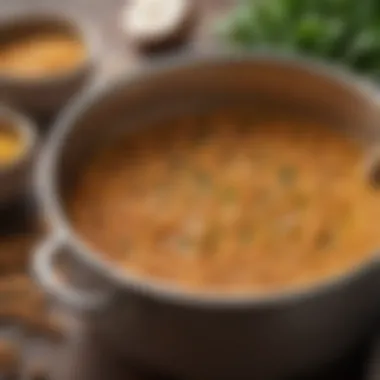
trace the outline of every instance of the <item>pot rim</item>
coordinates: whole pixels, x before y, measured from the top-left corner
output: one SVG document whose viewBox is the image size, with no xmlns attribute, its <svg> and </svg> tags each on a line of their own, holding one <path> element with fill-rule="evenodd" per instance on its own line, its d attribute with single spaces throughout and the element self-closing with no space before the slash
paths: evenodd
<svg viewBox="0 0 380 380">
<path fill-rule="evenodd" d="M 338 66 L 324 63 L 296 55 L 280 54 L 269 51 L 258 52 L 244 52 L 226 53 L 216 52 L 188 56 L 184 55 L 161 59 L 132 77 L 126 73 L 100 86 L 92 87 L 74 99 L 57 121 L 36 165 L 35 186 L 37 198 L 42 206 L 44 215 L 48 217 L 54 233 L 58 233 L 66 238 L 67 244 L 74 252 L 79 261 L 87 265 L 102 278 L 109 280 L 116 289 L 127 287 L 152 298 L 177 304 L 210 308 L 245 308 L 253 306 L 271 306 L 297 302 L 318 296 L 341 287 L 365 275 L 373 269 L 379 261 L 377 250 L 359 265 L 338 275 L 332 276 L 304 285 L 289 286 L 281 290 L 266 292 L 243 292 L 245 293 L 203 291 L 179 288 L 176 284 L 159 280 L 120 269 L 110 261 L 105 260 L 97 250 L 89 246 L 72 228 L 57 196 L 55 174 L 56 161 L 67 134 L 83 112 L 91 107 L 98 101 L 110 95 L 117 88 L 141 81 L 148 80 L 150 76 L 170 74 L 171 71 L 206 65 L 215 65 L 242 61 L 263 62 L 270 61 L 316 74 L 330 79 L 352 93 L 356 94 L 366 101 L 376 114 L 376 95 L 373 88 L 348 71 Z"/>
</svg>

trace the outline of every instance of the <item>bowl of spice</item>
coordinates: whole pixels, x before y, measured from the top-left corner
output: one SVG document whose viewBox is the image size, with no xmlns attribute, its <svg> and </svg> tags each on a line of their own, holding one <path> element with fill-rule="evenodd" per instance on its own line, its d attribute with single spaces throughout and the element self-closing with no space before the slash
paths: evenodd
<svg viewBox="0 0 380 380">
<path fill-rule="evenodd" d="M 4 105 L 0 105 L 0 207 L 26 194 L 31 176 L 31 168 L 35 154 L 37 141 L 37 135 L 36 128 L 33 122 L 28 118 L 11 109 Z"/>
<path fill-rule="evenodd" d="M 58 109 L 63 105 L 86 83 L 94 65 L 95 50 L 92 35 L 87 28 L 66 16 L 42 15 L 15 16 L 0 22 L 0 98 L 8 103 L 16 106 L 35 114 L 50 114 Z"/>
</svg>

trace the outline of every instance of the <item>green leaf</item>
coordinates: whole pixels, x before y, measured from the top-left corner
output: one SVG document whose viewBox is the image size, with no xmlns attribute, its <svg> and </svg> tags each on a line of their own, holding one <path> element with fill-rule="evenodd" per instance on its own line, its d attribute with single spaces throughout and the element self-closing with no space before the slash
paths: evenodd
<svg viewBox="0 0 380 380">
<path fill-rule="evenodd" d="M 287 13 L 287 20 L 290 21 L 298 20 L 301 16 L 302 17 L 305 10 L 305 8 L 307 1 L 303 0 L 288 0 L 286 1 L 282 1 L 282 3 Z"/>
<path fill-rule="evenodd" d="M 227 38 L 236 43 L 248 47 L 266 45 L 283 48 L 308 54 L 314 57 L 340 62 L 356 70 L 368 73 L 378 72 L 378 68 L 380 61 L 380 31 L 380 1 L 375 0 L 249 0 L 240 3 L 231 14 L 225 29 Z"/>
<path fill-rule="evenodd" d="M 258 23 L 259 30 L 259 34 L 265 38 L 265 42 L 277 42 L 282 41 L 288 29 L 288 25 L 286 21 L 286 16 L 287 14 L 286 9 L 284 6 L 285 2 L 275 1 L 268 1 L 259 6 L 256 9 L 256 20 Z"/>
<path fill-rule="evenodd" d="M 294 40 L 300 50 L 304 50 L 308 51 L 312 50 L 316 48 L 321 37 L 324 33 L 324 29 L 325 25 L 321 19 L 317 14 L 308 14 L 301 19 L 296 27 L 295 32 Z"/>
<path fill-rule="evenodd" d="M 374 58 L 377 57 L 376 62 L 378 64 L 378 58 L 380 55 L 380 34 L 378 30 L 367 29 L 362 31 L 356 35 L 346 53 L 344 57 L 345 60 L 352 65 L 358 68 L 363 68 L 370 67 L 372 63 Z"/>
</svg>

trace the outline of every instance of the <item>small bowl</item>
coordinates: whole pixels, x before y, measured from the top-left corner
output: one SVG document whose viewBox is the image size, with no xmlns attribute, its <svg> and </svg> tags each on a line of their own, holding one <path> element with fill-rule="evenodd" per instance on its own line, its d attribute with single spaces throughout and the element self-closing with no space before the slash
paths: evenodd
<svg viewBox="0 0 380 380">
<path fill-rule="evenodd" d="M 14 110 L 4 105 L 0 105 L 0 140 L 1 138 L 1 131 L 14 132 L 21 141 L 23 145 L 21 152 L 4 164 L 0 164 L 0 207 L 4 207 L 9 203 L 18 199 L 27 193 L 31 178 L 32 167 L 34 160 L 38 138 L 36 125 L 30 119 Z"/>
<path fill-rule="evenodd" d="M 55 112 L 69 100 L 87 81 L 94 67 L 95 57 L 95 44 L 87 26 L 81 25 L 68 17 L 61 15 L 38 14 L 34 15 L 14 16 L 0 22 L 0 47 L 22 38 L 41 33 L 45 34 L 52 33 L 73 37 L 83 44 L 86 54 L 85 58 L 79 63 L 73 67 L 54 73 L 29 77 L 21 75 L 10 74 L 0 71 L 0 99 L 7 103 L 37 116 L 44 115 L 50 115 Z"/>
</svg>

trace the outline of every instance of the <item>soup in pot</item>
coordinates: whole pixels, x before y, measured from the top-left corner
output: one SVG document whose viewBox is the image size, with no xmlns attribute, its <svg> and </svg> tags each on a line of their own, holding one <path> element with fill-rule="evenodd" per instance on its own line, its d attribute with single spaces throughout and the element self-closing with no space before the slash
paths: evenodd
<svg viewBox="0 0 380 380">
<path fill-rule="evenodd" d="M 245 112 L 233 110 L 191 116 L 163 121 L 161 125 L 125 137 L 106 148 L 92 160 L 77 183 L 70 197 L 68 206 L 74 227 L 91 247 L 129 273 L 171 283 L 184 289 L 193 290 L 231 292 L 258 292 L 273 291 L 292 286 L 307 285 L 344 272 L 360 264 L 380 246 L 380 236 L 376 228 L 380 215 L 380 197 L 364 177 L 362 167 L 363 151 L 358 144 L 333 128 L 303 120 L 257 119 Z"/>
</svg>

